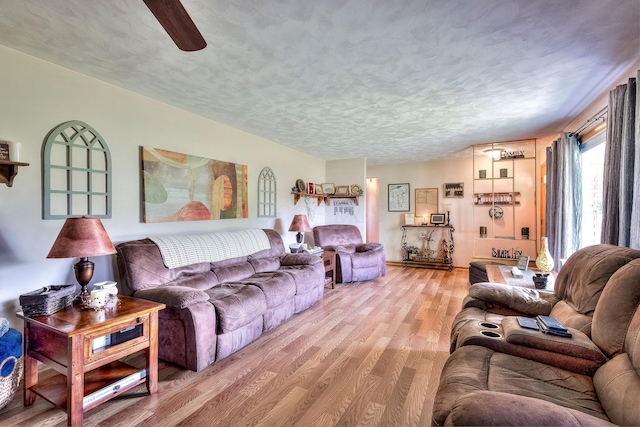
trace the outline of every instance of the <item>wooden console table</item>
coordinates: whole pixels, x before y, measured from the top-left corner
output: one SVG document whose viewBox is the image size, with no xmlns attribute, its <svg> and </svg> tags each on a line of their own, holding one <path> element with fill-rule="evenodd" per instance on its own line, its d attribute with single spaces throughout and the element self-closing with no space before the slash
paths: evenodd
<svg viewBox="0 0 640 427">
<path fill-rule="evenodd" d="M 453 260 L 454 244 L 453 233 L 455 230 L 452 225 L 404 225 L 401 227 L 402 233 L 401 245 L 403 253 L 403 258 L 402 262 L 403 266 L 411 266 L 453 270 Z M 418 239 L 423 241 L 421 250 L 407 243 L 408 235 L 409 231 L 414 232 L 419 231 Z M 446 247 L 442 248 L 443 241 L 446 242 Z M 431 248 L 431 242 L 434 242 L 434 249 Z M 412 244 L 417 239 L 413 236 Z M 412 252 L 413 247 L 417 253 Z M 428 238 L 434 239 L 427 242 Z M 436 234 L 435 239 L 433 234 Z"/>
<path fill-rule="evenodd" d="M 164 308 L 164 304 L 119 295 L 120 304 L 116 307 L 98 311 L 81 309 L 74 305 L 51 315 L 29 318 L 21 312 L 17 314 L 24 322 L 24 405 L 28 406 L 34 403 L 37 395 L 66 411 L 68 424 L 72 426 L 82 426 L 84 412 L 144 382 L 150 394 L 157 392 L 158 360 L 158 311 Z M 119 361 L 123 357 L 142 350 L 146 353 L 146 368 L 139 369 Z M 39 383 L 37 365 L 38 361 L 46 364 L 61 374 Z"/>
</svg>

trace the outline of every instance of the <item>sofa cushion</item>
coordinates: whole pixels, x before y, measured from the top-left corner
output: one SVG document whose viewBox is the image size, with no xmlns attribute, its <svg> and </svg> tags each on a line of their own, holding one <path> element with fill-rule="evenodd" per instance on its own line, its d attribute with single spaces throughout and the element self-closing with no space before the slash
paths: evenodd
<svg viewBox="0 0 640 427">
<path fill-rule="evenodd" d="M 629 352 L 633 355 L 635 350 L 631 344 L 634 340 L 629 340 L 628 331 L 634 331 L 633 337 L 635 340 L 640 332 L 640 324 L 631 325 L 634 316 L 638 317 L 637 322 L 640 322 L 640 316 L 637 312 L 640 301 L 640 259 L 636 259 L 623 266 L 612 275 L 603 291 L 593 316 L 592 333 L 592 338 L 594 342 L 607 356 L 611 358 L 625 350 L 625 342 Z M 637 367 L 640 368 L 640 362 Z"/>
<path fill-rule="evenodd" d="M 323 247 L 331 245 L 359 244 L 363 243 L 362 236 L 357 226 L 344 224 L 334 224 L 330 225 L 324 225 L 313 227 L 313 233 L 315 245 Z"/>
<path fill-rule="evenodd" d="M 158 247 L 149 238 L 121 243 L 116 246 L 119 275 L 119 283 L 120 291 L 126 295 L 131 295 L 137 290 L 155 287 L 172 283 L 198 281 L 202 286 L 198 285 L 193 287 L 210 287 L 219 283 L 216 277 L 211 273 L 209 263 L 200 263 L 172 269 L 167 268 L 164 264 Z"/>
<path fill-rule="evenodd" d="M 269 240 L 270 244 L 270 248 L 256 253 L 251 255 L 250 254 L 250 258 L 257 258 L 255 259 L 267 258 L 280 257 L 285 254 L 285 247 L 282 238 L 279 233 L 274 230 L 270 229 L 263 229 Z"/>
<path fill-rule="evenodd" d="M 284 272 L 267 272 L 265 273 L 258 273 L 243 281 L 242 283 L 249 285 L 258 287 L 264 295 L 268 310 L 269 309 L 280 306 L 288 300 L 292 299 L 296 292 L 296 286 L 292 277 Z"/>
<path fill-rule="evenodd" d="M 539 292 L 538 290 L 496 283 L 486 282 L 473 284 L 469 289 L 469 296 L 498 305 L 501 305 L 524 314 L 539 315 L 537 314 L 548 315 L 553 306 L 557 302 L 557 298 L 551 294 Z"/>
<path fill-rule="evenodd" d="M 320 262 L 313 265 L 304 265 L 282 266 L 280 271 L 289 275 L 294 281 L 296 289 L 296 295 L 300 295 L 309 292 L 315 288 L 320 284 L 324 285 L 324 268 Z"/>
<path fill-rule="evenodd" d="M 616 425 L 602 419 L 591 416 L 581 412 L 537 399 L 500 392 L 480 391 L 467 394 L 457 399 L 450 414 L 447 418 L 445 424 L 451 426 L 491 425 L 498 426 L 569 426 L 612 427 Z"/>
<path fill-rule="evenodd" d="M 255 273 L 272 272 L 277 271 L 280 267 L 280 257 L 274 257 L 260 258 L 248 257 L 248 262 L 253 266 Z"/>
<path fill-rule="evenodd" d="M 356 252 L 367 252 L 380 251 L 384 250 L 384 248 L 382 244 L 378 243 L 362 243 L 364 244 L 359 244 L 355 247 Z"/>
<path fill-rule="evenodd" d="M 267 308 L 266 300 L 263 293 L 258 287 L 246 285 L 242 283 L 224 283 L 206 291 L 215 309 L 217 317 L 217 334 L 227 333 L 246 325 L 263 315 Z"/>
<path fill-rule="evenodd" d="M 609 420 L 597 398 L 593 383 L 590 377 L 522 358 L 501 353 L 479 346 L 466 346 L 458 349 L 449 357 L 442 371 L 440 383 L 434 403 L 433 420 L 436 425 L 442 425 L 449 414 L 458 398 L 476 391 L 496 391 L 534 398 L 553 403 L 606 420 Z"/>
<path fill-rule="evenodd" d="M 634 367 L 627 353 L 623 353 L 615 357 L 598 370 L 594 377 L 594 384 L 600 401 L 611 421 L 619 425 L 640 425 L 640 405 L 638 405 L 638 396 L 640 396 L 640 379 L 637 368 Z"/>
<path fill-rule="evenodd" d="M 211 270 L 216 276 L 220 283 L 227 283 L 240 281 L 252 276 L 255 272 L 253 267 L 246 258 L 239 261 L 231 263 L 227 262 L 217 263 L 211 263 Z"/>
<path fill-rule="evenodd" d="M 351 259 L 352 269 L 375 268 L 375 272 L 377 273 L 379 262 L 378 255 L 374 252 L 357 252 L 351 255 Z"/>
<path fill-rule="evenodd" d="M 134 295 L 137 298 L 141 298 L 165 304 L 169 308 L 182 309 L 196 303 L 209 300 L 209 295 L 203 291 L 184 286 L 159 286 L 161 287 L 144 289 L 135 292 Z"/>
<path fill-rule="evenodd" d="M 582 314 L 592 316 L 605 284 L 614 273 L 633 259 L 640 258 L 640 251 L 606 244 L 588 246 L 576 252 L 569 257 L 557 276 L 554 287 L 554 291 L 559 298 L 565 300 L 573 309 Z"/>
<path fill-rule="evenodd" d="M 340 244 L 338 245 L 328 245 L 321 247 L 326 251 L 332 251 L 347 254 L 352 254 L 356 252 L 356 244 Z"/>
<path fill-rule="evenodd" d="M 562 300 L 554 305 L 549 315 L 550 316 L 555 318 L 562 322 L 566 326 L 576 329 L 589 336 L 591 336 L 591 331 L 593 318 L 592 316 L 583 314 L 578 312 L 565 301 Z"/>
<path fill-rule="evenodd" d="M 281 259 L 281 266 L 296 266 L 313 265 L 317 265 L 322 263 L 322 258 L 314 254 L 297 253 L 293 254 L 288 254 L 284 255 Z"/>
</svg>

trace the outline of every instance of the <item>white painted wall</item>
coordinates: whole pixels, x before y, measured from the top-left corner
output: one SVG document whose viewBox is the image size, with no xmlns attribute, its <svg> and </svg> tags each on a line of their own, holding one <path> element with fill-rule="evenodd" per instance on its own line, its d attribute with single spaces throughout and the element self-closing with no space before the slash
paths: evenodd
<svg viewBox="0 0 640 427">
<path fill-rule="evenodd" d="M 49 131 L 59 124 L 71 120 L 81 120 L 92 126 L 103 136 L 111 151 L 113 164 L 113 217 L 102 222 L 114 243 L 158 234 L 191 233 L 252 227 L 273 228 L 282 234 L 286 245 L 295 242 L 295 233 L 287 231 L 294 214 L 305 213 L 304 203 L 294 206 L 291 188 L 299 176 L 310 182 L 326 182 L 324 161 L 258 137 L 113 86 L 52 64 L 0 46 L 0 140 L 18 141 L 22 143 L 21 161 L 29 163 L 30 167 L 21 167 L 12 188 L 0 184 L 0 316 L 8 318 L 14 326 L 21 328 L 21 324 L 13 314 L 20 309 L 18 302 L 19 295 L 50 284 L 76 283 L 72 269 L 75 259 L 45 259 L 62 225 L 64 220 L 42 220 L 41 191 L 41 151 L 43 142 Z M 139 148 L 142 144 L 149 146 L 248 165 L 249 187 L 249 219 L 151 224 L 141 224 L 140 165 Z M 276 174 L 278 189 L 278 218 L 257 219 L 257 177 L 263 166 L 270 166 Z M 116 278 L 115 255 L 92 258 L 96 265 L 93 283 Z M 314 223 L 324 223 L 325 209 L 316 207 Z"/>
<path fill-rule="evenodd" d="M 415 163 L 373 166 L 369 166 L 367 170 L 368 177 L 378 177 L 380 204 L 379 208 L 380 226 L 380 241 L 385 247 L 388 261 L 402 261 L 401 240 L 402 235 L 400 227 L 404 224 L 404 213 L 388 211 L 388 185 L 396 183 L 410 183 L 410 213 L 415 212 L 415 188 L 438 188 L 440 209 L 443 203 L 450 203 L 452 206 L 450 215 L 451 223 L 455 228 L 454 237 L 455 247 L 453 260 L 455 266 L 461 266 L 466 267 L 471 260 L 473 248 L 473 239 L 472 192 L 472 157 L 463 157 L 453 159 Z M 443 186 L 444 182 L 463 182 L 465 190 L 463 198 L 443 198 Z"/>
<path fill-rule="evenodd" d="M 366 205 L 365 196 L 360 196 L 358 206 L 354 206 L 352 199 L 337 199 L 331 201 L 331 206 L 325 207 L 325 218 L 327 224 L 350 224 L 358 226 L 364 241 L 366 241 Z M 367 174 L 366 158 L 350 159 L 327 161 L 325 166 L 326 182 L 333 183 L 337 186 L 357 184 L 364 190 L 366 188 L 365 181 Z M 348 214 L 340 207 L 345 207 L 350 208 Z M 352 207 L 353 215 L 349 214 Z M 318 221 L 313 221 L 316 226 Z"/>
</svg>

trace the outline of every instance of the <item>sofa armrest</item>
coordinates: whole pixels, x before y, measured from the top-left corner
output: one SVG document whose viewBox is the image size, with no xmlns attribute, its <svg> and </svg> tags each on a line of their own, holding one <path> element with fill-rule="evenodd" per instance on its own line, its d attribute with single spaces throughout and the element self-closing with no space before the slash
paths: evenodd
<svg viewBox="0 0 640 427">
<path fill-rule="evenodd" d="M 520 327 L 516 317 L 505 317 L 502 322 L 502 326 L 505 336 L 506 342 L 519 345 L 588 360 L 603 364 L 608 360 L 600 349 L 594 344 L 592 340 L 583 333 L 573 328 L 569 328 L 572 335 L 570 338 L 545 334 L 538 330 L 533 330 Z"/>
<path fill-rule="evenodd" d="M 529 317 L 530 314 L 521 312 L 502 305 L 491 302 L 484 301 L 467 295 L 463 300 L 462 306 L 462 310 L 472 307 L 495 314 L 506 316 L 525 316 Z"/>
<path fill-rule="evenodd" d="M 385 250 L 382 244 L 378 243 L 364 243 L 356 245 L 356 252 L 369 252 Z"/>
<path fill-rule="evenodd" d="M 321 263 L 322 259 L 317 255 L 313 254 L 297 253 L 292 254 L 287 254 L 282 257 L 281 262 L 282 266 L 307 265 L 313 265 Z"/>
<path fill-rule="evenodd" d="M 165 304 L 169 308 L 178 309 L 182 309 L 199 302 L 208 301 L 209 299 L 209 295 L 203 291 L 183 286 L 160 286 L 162 287 L 151 288 L 139 290 L 134 293 L 134 297 L 145 299 Z"/>
<path fill-rule="evenodd" d="M 531 289 L 490 282 L 480 282 L 469 287 L 469 296 L 495 305 L 499 305 L 524 314 L 535 315 L 548 315 L 553 307 L 559 300 L 557 296 L 553 293 L 541 292 Z"/>
<path fill-rule="evenodd" d="M 322 249 L 326 251 L 332 251 L 340 253 L 355 253 L 356 249 L 356 245 L 352 244 L 342 244 L 340 245 L 330 245 L 322 246 Z"/>
<path fill-rule="evenodd" d="M 487 391 L 478 391 L 463 395 L 454 402 L 452 410 L 446 419 L 443 425 L 462 426 L 552 426 L 615 426 L 608 421 L 585 413 L 536 398 L 499 392 Z"/>
</svg>

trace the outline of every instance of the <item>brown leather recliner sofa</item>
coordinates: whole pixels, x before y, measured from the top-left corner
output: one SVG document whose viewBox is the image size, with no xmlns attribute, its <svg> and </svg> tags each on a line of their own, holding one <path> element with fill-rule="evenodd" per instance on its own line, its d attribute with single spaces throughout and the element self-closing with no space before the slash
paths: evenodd
<svg viewBox="0 0 640 427">
<path fill-rule="evenodd" d="M 462 334 L 457 338 L 468 341 L 456 347 L 444 366 L 434 404 L 433 425 L 613 425 L 640 425 L 640 269 L 640 251 L 600 245 L 579 251 L 571 262 L 567 261 L 560 274 L 568 267 L 565 285 L 561 280 L 559 294 L 566 297 L 565 291 L 575 285 L 573 281 L 594 274 L 586 265 L 581 270 L 575 262 L 580 259 L 589 264 L 590 257 L 612 256 L 615 263 L 626 257 L 630 259 L 609 275 L 604 285 L 590 289 L 596 302 L 587 328 L 590 336 L 578 329 L 569 327 L 573 338 L 556 337 L 518 328 L 513 317 L 503 316 L 492 321 L 476 320 L 477 324 L 484 322 L 499 324 L 497 337 L 483 337 L 475 342 L 466 339 L 471 335 L 463 336 L 473 323 L 470 319 L 462 328 Z M 525 350 L 518 355 L 490 344 L 491 340 L 501 342 L 511 337 L 517 337 L 510 344 Z M 590 361 L 591 368 L 587 369 L 561 359 L 565 355 Z M 548 355 L 558 354 L 557 360 L 539 360 L 536 350 L 544 349 Z M 578 300 L 586 302 L 589 287 L 582 289 L 582 300 L 563 299 L 570 308 Z M 606 264 L 601 264 L 596 268 L 591 259 L 591 267 L 602 270 Z"/>
<path fill-rule="evenodd" d="M 569 257 L 555 280 L 554 293 L 537 291 L 539 290 L 487 282 L 470 285 L 468 296 L 464 299 L 461 311 L 454 318 L 451 334 L 451 352 L 458 347 L 458 337 L 465 325 L 470 323 L 487 322 L 499 324 L 505 316 L 521 316 L 534 317 L 538 315 L 548 315 L 556 318 L 567 326 L 579 330 L 590 337 L 592 318 L 596 305 L 604 287 L 612 275 L 619 269 L 634 259 L 640 258 L 640 251 L 606 244 L 599 244 L 580 249 Z"/>
<path fill-rule="evenodd" d="M 322 298 L 324 290 L 324 267 L 319 256 L 307 254 L 286 254 L 281 236 L 275 230 L 264 230 L 271 248 L 250 255 L 227 259 L 217 262 L 204 262 L 168 269 L 157 245 L 149 238 L 121 243 L 116 246 L 120 293 L 166 304 L 166 309 L 159 311 L 159 357 L 194 371 L 198 371 L 249 344 L 265 332 L 284 322 L 294 314 L 303 311 Z"/>
<path fill-rule="evenodd" d="M 313 228 L 314 244 L 321 247 L 325 250 L 337 252 L 336 283 L 346 283 L 374 279 L 386 275 L 386 255 L 383 245 L 379 243 L 364 243 L 360 232 L 357 226 L 341 224 L 317 226 Z"/>
</svg>

